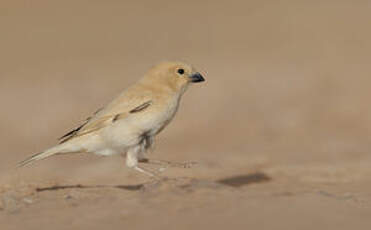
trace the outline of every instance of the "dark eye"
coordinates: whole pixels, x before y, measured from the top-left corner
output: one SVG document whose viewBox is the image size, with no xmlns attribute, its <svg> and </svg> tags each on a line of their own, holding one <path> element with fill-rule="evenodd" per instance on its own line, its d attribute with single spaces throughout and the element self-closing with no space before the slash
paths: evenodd
<svg viewBox="0 0 371 230">
<path fill-rule="evenodd" d="M 183 75 L 185 71 L 183 70 L 185 69 L 178 69 L 177 72 L 181 75 Z"/>
</svg>

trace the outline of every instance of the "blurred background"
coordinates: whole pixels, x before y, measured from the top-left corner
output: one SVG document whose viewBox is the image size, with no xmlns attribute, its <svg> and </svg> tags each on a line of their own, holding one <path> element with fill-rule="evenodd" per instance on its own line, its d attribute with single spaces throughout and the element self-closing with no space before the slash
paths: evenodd
<svg viewBox="0 0 371 230">
<path fill-rule="evenodd" d="M 111 100 L 123 89 L 137 80 L 148 68 L 164 60 L 181 60 L 193 65 L 206 77 L 206 82 L 190 88 L 184 97 L 176 119 L 159 136 L 152 158 L 180 161 L 192 160 L 200 163 L 202 169 L 176 171 L 177 175 L 208 178 L 217 178 L 230 174 L 243 174 L 258 170 L 269 174 L 273 183 L 281 178 L 296 178 L 315 187 L 317 182 L 327 186 L 340 183 L 358 183 L 365 196 L 371 193 L 370 179 L 371 119 L 370 99 L 371 71 L 371 2 L 366 0 L 346 1 L 296 1 L 292 0 L 274 1 L 263 0 L 239 1 L 117 1 L 113 0 L 99 1 L 17 1 L 3 0 L 0 5 L 0 102 L 2 109 L 0 116 L 0 179 L 4 184 L 57 182 L 66 183 L 126 183 L 125 176 L 134 183 L 146 179 L 124 168 L 120 157 L 104 158 L 82 155 L 54 157 L 14 173 L 14 165 L 28 155 L 39 152 L 55 144 L 56 139 L 77 125 L 97 109 Z M 366 226 L 366 222 L 357 219 L 357 225 Z M 328 212 L 338 209 L 330 205 Z M 316 215 L 318 209 L 314 208 L 311 214 Z"/>
</svg>

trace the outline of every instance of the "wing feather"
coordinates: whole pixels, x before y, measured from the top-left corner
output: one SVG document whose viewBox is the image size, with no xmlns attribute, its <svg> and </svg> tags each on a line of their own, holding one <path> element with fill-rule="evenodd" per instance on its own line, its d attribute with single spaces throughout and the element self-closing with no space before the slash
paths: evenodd
<svg viewBox="0 0 371 230">
<path fill-rule="evenodd" d="M 94 115 L 86 119 L 86 120 L 83 124 L 69 132 L 60 138 L 60 144 L 64 143 L 76 137 L 82 136 L 96 131 L 105 127 L 117 121 L 118 120 L 126 118 L 129 114 L 136 113 L 143 111 L 149 107 L 152 103 L 152 102 L 153 101 L 149 100 L 132 109 L 129 109 L 129 111 L 120 113 L 112 114 L 105 115 L 104 110 L 102 109 L 98 110 Z"/>
</svg>

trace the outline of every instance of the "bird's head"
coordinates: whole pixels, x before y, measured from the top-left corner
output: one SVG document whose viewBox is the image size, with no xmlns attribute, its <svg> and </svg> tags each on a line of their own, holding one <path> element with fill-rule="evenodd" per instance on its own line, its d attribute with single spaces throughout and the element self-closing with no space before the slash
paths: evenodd
<svg viewBox="0 0 371 230">
<path fill-rule="evenodd" d="M 153 67 L 148 71 L 143 80 L 147 82 L 151 82 L 151 84 L 159 84 L 170 88 L 175 91 L 184 92 L 188 85 L 193 83 L 197 83 L 205 81 L 202 75 L 198 72 L 191 66 L 187 64 L 180 62 L 163 62 Z"/>
</svg>

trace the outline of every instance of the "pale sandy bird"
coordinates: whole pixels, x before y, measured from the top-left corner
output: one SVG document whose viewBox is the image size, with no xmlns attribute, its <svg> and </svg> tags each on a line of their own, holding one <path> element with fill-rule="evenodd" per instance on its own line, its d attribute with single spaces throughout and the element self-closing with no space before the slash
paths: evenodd
<svg viewBox="0 0 371 230">
<path fill-rule="evenodd" d="M 182 96 L 190 84 L 204 81 L 203 77 L 200 73 L 196 72 L 194 68 L 187 64 L 179 62 L 165 62 L 151 68 L 138 82 L 125 90 L 113 101 L 90 117 L 80 126 L 63 136 L 59 144 L 41 153 L 34 155 L 19 163 L 19 167 L 57 154 L 80 153 L 92 153 L 105 156 L 117 154 L 123 154 L 126 158 L 126 164 L 127 166 L 143 173 L 153 176 L 153 174 L 147 170 L 138 166 L 138 162 L 143 162 L 152 163 L 149 159 L 145 158 L 144 154 L 148 148 L 150 148 L 156 135 L 165 128 L 174 117 L 178 109 L 180 100 Z"/>
</svg>

